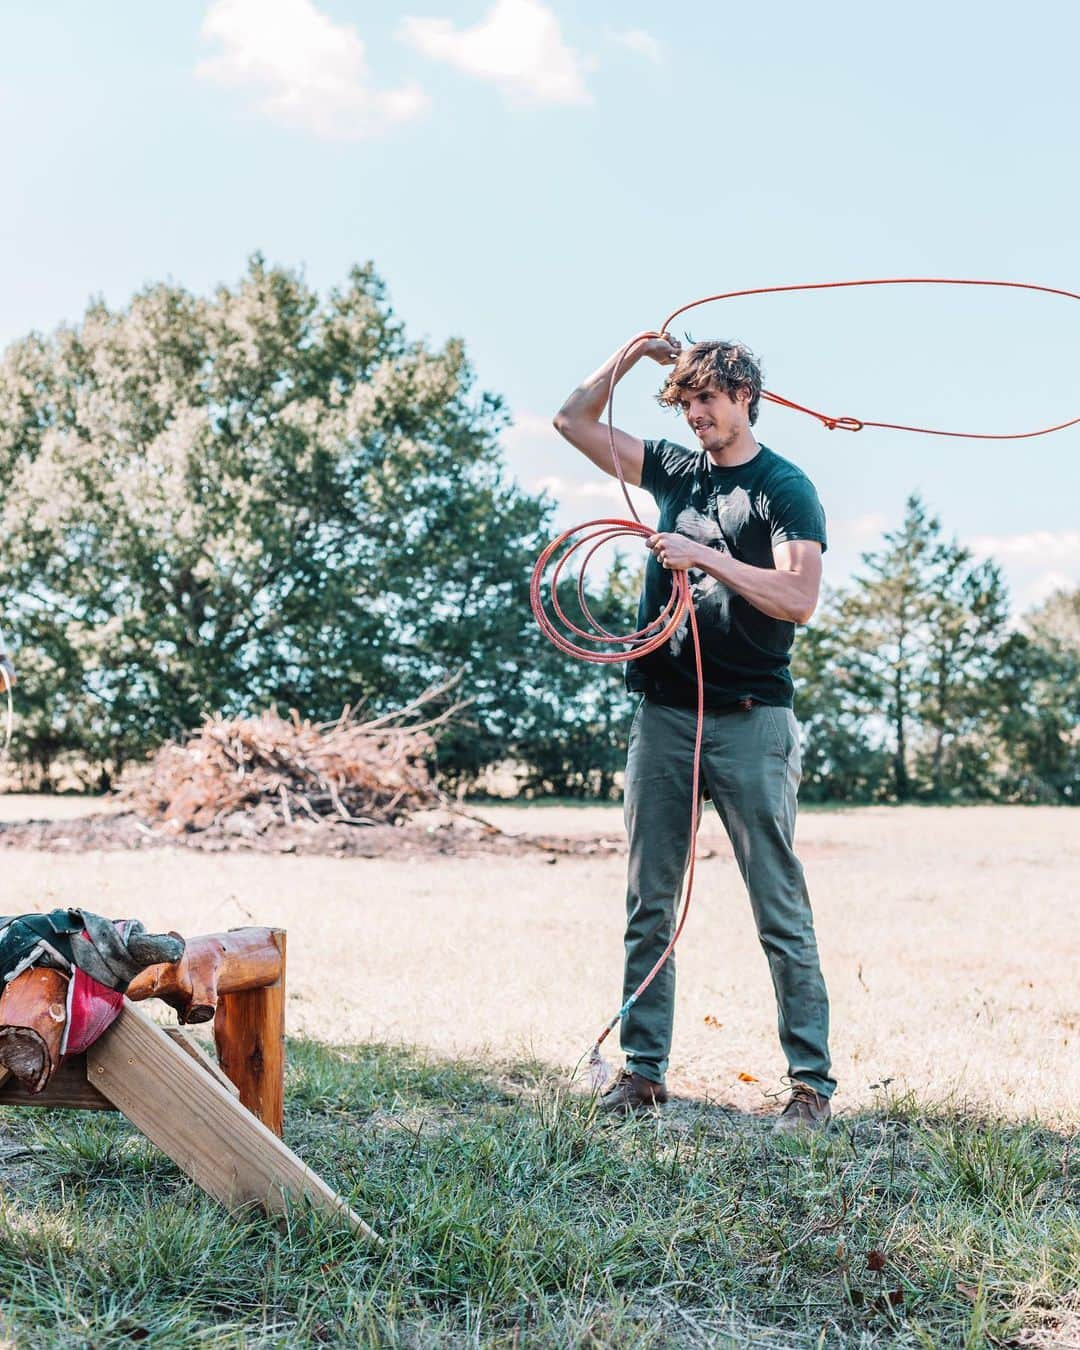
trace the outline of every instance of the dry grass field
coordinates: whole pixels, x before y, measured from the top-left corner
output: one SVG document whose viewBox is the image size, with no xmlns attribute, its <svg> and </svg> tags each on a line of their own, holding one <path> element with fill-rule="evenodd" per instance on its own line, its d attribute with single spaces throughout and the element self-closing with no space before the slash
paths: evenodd
<svg viewBox="0 0 1080 1350">
<path fill-rule="evenodd" d="M 619 999 L 623 858 L 544 855 L 404 860 L 214 854 L 164 849 L 132 853 L 68 854 L 5 850 L 6 908 L 34 909 L 69 903 L 191 934 L 255 922 L 289 929 L 289 1031 L 330 1042 L 400 1041 L 443 1054 L 537 1058 L 569 1070 L 616 1007 Z M 1010 1120 L 1033 1119 L 1067 1129 L 1080 1121 L 1080 816 L 1063 808 L 938 808 L 803 812 L 798 829 L 831 999 L 838 1112 L 852 1111 L 901 1092 Z M 679 994 L 671 1082 L 676 1092 L 754 1110 L 768 1108 L 782 1084 L 771 987 L 738 874 L 717 821 L 707 816 L 700 841 L 715 854 L 701 862 L 695 905 L 679 953 Z M 621 834 L 617 807 L 496 806 L 483 813 L 506 829 L 540 834 Z M 12 797 L 0 799 L 2 819 L 93 809 L 94 803 Z"/>
</svg>

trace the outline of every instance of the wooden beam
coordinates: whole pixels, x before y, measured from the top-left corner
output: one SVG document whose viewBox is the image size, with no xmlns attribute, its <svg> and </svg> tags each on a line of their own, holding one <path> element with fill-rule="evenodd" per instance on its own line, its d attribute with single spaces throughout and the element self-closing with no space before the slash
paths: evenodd
<svg viewBox="0 0 1080 1350">
<path fill-rule="evenodd" d="M 284 930 L 269 930 L 280 958 L 278 979 L 267 986 L 222 994 L 213 1024 L 218 1060 L 222 1070 L 238 1088 L 240 1101 L 279 1137 L 283 1134 L 284 1116 L 286 934 Z"/>
<path fill-rule="evenodd" d="M 227 1077 L 218 1064 L 208 1055 L 200 1044 L 196 1042 L 192 1034 L 181 1027 L 166 1026 L 162 1028 L 173 1042 L 177 1045 L 228 1091 L 235 1098 L 239 1099 L 239 1088 Z"/>
<path fill-rule="evenodd" d="M 380 1240 L 362 1219 L 263 1124 L 200 1067 L 142 1012 L 127 1000 L 119 1018 L 87 1052 L 88 1080 L 207 1193 L 235 1211 L 255 1204 L 274 1214 L 305 1200 L 318 1210 L 337 1216 L 364 1238 Z"/>
<path fill-rule="evenodd" d="M 182 1023 L 195 1024 L 209 1021 L 214 1017 L 220 995 L 271 985 L 283 975 L 281 950 L 272 937 L 278 930 L 263 928 L 241 928 L 229 932 L 190 938 L 181 961 L 154 965 L 140 972 L 130 984 L 126 995 L 135 1002 L 156 996 L 174 1007 Z"/>
<path fill-rule="evenodd" d="M 0 1106 L 22 1106 L 92 1110 L 115 1110 L 114 1106 L 88 1083 L 86 1073 L 86 1057 L 82 1054 L 66 1058 L 52 1076 L 48 1084 L 39 1094 L 28 1093 L 13 1076 L 0 1085 Z"/>
</svg>

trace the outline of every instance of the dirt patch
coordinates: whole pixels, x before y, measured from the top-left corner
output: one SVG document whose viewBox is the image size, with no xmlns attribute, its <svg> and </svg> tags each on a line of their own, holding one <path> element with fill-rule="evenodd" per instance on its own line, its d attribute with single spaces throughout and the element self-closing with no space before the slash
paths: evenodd
<svg viewBox="0 0 1080 1350">
<path fill-rule="evenodd" d="M 260 807 L 231 813 L 205 829 L 181 831 L 160 824 L 152 826 L 135 812 L 119 810 L 111 802 L 105 810 L 76 815 L 69 810 L 60 816 L 0 820 L 0 848 L 72 853 L 95 851 L 108 852 L 169 848 L 213 853 L 240 852 L 345 858 L 382 858 L 412 860 L 443 857 L 518 856 L 557 862 L 559 857 L 624 856 L 627 845 L 620 818 L 611 820 L 607 830 L 590 829 L 583 820 L 564 819 L 566 813 L 537 811 L 541 821 L 550 813 L 552 830 L 530 831 L 519 828 L 525 812 L 496 808 L 481 815 L 442 809 L 419 812 L 397 824 L 352 825 L 329 817 L 316 822 L 302 817 L 286 826 L 274 812 Z M 733 861 L 731 846 L 723 832 L 706 824 L 698 836 L 697 859 Z M 805 858 L 832 856 L 848 847 L 835 841 L 803 841 L 799 852 Z M 593 810 L 591 820 L 612 812 Z M 589 819 L 590 812 L 576 813 Z"/>
<path fill-rule="evenodd" d="M 625 840 L 608 835 L 587 834 L 570 837 L 513 832 L 446 812 L 425 812 L 400 825 L 351 825 L 329 819 L 318 822 L 302 819 L 285 826 L 280 820 L 261 818 L 258 811 L 238 812 L 205 829 L 178 833 L 160 827 L 152 828 L 132 812 L 103 813 L 58 820 L 43 819 L 0 822 L 0 848 L 26 849 L 49 852 L 109 852 L 167 848 L 215 852 L 250 852 L 334 857 L 416 859 L 437 857 L 512 856 L 588 856 L 624 852 Z M 712 849 L 702 856 L 715 856 Z"/>
</svg>

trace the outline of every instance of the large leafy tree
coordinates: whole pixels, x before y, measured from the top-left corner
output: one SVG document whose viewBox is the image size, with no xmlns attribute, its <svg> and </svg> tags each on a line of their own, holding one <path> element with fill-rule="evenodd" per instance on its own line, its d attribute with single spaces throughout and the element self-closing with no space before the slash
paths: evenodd
<svg viewBox="0 0 1080 1350">
<path fill-rule="evenodd" d="M 243 712 L 274 702 L 318 718 L 335 715 L 343 704 L 399 705 L 433 680 L 462 668 L 471 721 L 446 748 L 444 768 L 468 774 L 519 739 L 525 681 L 542 648 L 527 607 L 527 569 L 541 542 L 551 506 L 525 494 L 504 475 L 497 437 L 505 419 L 498 398 L 477 392 L 461 341 L 435 348 L 407 337 L 371 267 L 358 268 L 323 300 L 298 275 L 254 257 L 240 283 L 201 298 L 173 285 L 152 285 L 120 310 L 93 303 L 80 324 L 10 346 L 0 366 L 0 464 L 5 484 L 0 600 L 19 649 L 22 753 L 46 780 L 56 757 L 66 753 L 108 777 L 149 746 L 195 725 L 205 711 Z"/>
<path fill-rule="evenodd" d="M 617 778 L 624 766 L 633 699 L 625 690 L 625 663 L 591 664 L 565 655 L 549 645 L 527 676 L 525 708 L 514 753 L 519 766 L 519 785 L 527 792 L 543 795 L 611 798 L 615 793 Z M 637 627 L 637 605 L 644 569 L 620 553 L 604 576 L 586 584 L 585 595 L 590 612 L 608 633 L 630 633 Z M 562 608 L 571 620 L 590 631 L 577 605 L 574 586 L 568 582 L 559 589 Z M 616 645 L 595 644 L 595 651 L 626 651 Z"/>
</svg>

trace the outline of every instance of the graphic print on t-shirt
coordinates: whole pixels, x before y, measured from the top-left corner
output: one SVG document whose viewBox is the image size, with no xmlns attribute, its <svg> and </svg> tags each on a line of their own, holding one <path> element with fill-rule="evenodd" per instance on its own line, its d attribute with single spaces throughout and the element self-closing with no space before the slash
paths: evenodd
<svg viewBox="0 0 1080 1350">
<path fill-rule="evenodd" d="M 708 501 L 709 515 L 703 515 L 691 506 L 681 510 L 675 522 L 675 531 L 701 544 L 720 550 L 736 549 L 739 533 L 751 516 L 751 501 L 744 488 L 738 486 L 726 495 L 716 490 Z M 692 601 L 700 622 L 714 626 L 717 632 L 726 633 L 730 626 L 730 604 L 732 592 L 725 584 L 699 569 L 688 569 Z M 688 629 L 688 620 L 684 619 L 668 643 L 672 656 L 679 657 Z"/>
<path fill-rule="evenodd" d="M 774 548 L 782 542 L 811 539 L 826 547 L 825 518 L 813 484 L 797 466 L 762 445 L 752 459 L 729 469 L 714 464 L 704 450 L 693 451 L 672 442 L 645 440 L 641 483 L 658 504 L 658 532 L 676 532 L 718 552 L 726 548 L 740 563 L 759 568 L 775 567 Z M 729 708 L 747 698 L 772 706 L 791 707 L 793 687 L 788 667 L 795 624 L 769 616 L 698 568 L 687 575 L 698 623 L 706 708 Z M 626 688 L 659 704 L 693 708 L 697 701 L 696 656 L 688 625 L 659 649 L 627 663 Z M 672 576 L 651 553 L 647 561 L 637 616 L 637 627 L 645 631 L 671 599 Z"/>
</svg>

